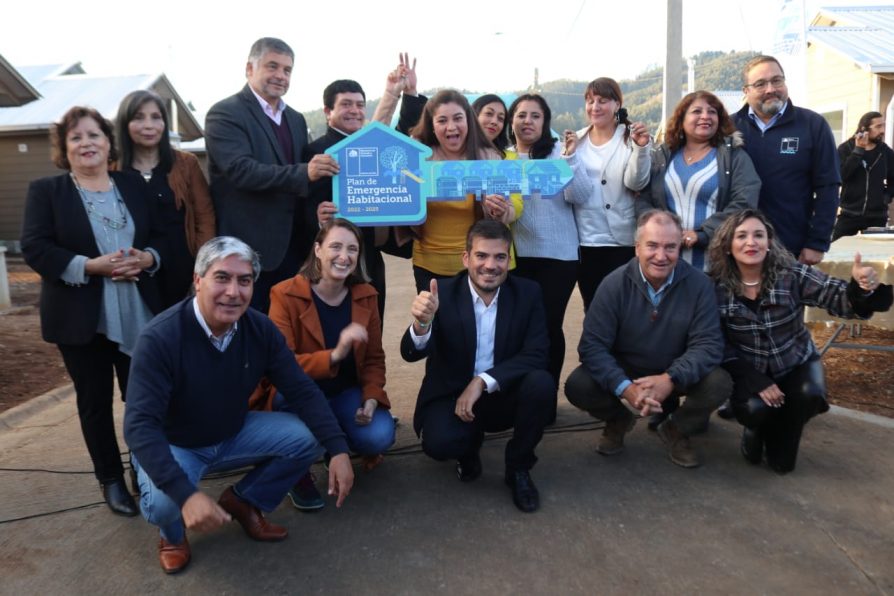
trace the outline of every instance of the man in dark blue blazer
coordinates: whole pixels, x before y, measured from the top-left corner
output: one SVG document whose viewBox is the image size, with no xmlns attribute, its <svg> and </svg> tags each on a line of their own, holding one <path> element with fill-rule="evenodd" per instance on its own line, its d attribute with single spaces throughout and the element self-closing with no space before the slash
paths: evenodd
<svg viewBox="0 0 894 596">
<path fill-rule="evenodd" d="M 428 358 L 414 416 L 414 429 L 421 435 L 423 451 L 436 460 L 456 459 L 459 479 L 465 482 L 473 481 L 483 472 L 479 451 L 486 433 L 514 429 L 505 451 L 505 480 L 512 490 L 515 505 L 524 512 L 532 512 L 539 508 L 539 494 L 528 473 L 537 460 L 534 450 L 555 413 L 555 384 L 547 369 L 548 340 L 540 286 L 527 280 L 508 276 L 510 233 L 506 226 L 494 220 L 479 220 L 468 232 L 463 261 L 467 270 L 448 280 L 432 280 L 429 292 L 423 291 L 415 298 L 411 311 L 414 322 L 402 337 L 401 354 L 409 362 Z"/>
<path fill-rule="evenodd" d="M 306 120 L 300 113 L 285 105 L 282 97 L 288 91 L 295 53 L 284 41 L 274 38 L 261 38 L 252 45 L 246 67 L 247 84 L 240 92 L 215 104 L 206 116 L 205 133 L 209 162 L 210 186 L 217 216 L 218 234 L 238 237 L 260 253 L 263 272 L 256 283 L 252 306 L 266 312 L 269 305 L 269 291 L 272 285 L 295 275 L 304 259 L 307 247 L 304 203 L 307 199 L 309 183 L 338 173 L 338 165 L 330 155 L 317 155 L 307 163 L 300 163 L 308 141 Z"/>
</svg>

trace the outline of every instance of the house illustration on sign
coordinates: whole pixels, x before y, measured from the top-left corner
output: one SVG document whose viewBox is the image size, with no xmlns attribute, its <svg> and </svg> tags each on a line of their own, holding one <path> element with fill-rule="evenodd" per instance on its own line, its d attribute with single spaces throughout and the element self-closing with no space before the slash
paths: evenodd
<svg viewBox="0 0 894 596">
<path fill-rule="evenodd" d="M 536 160 L 529 163 L 526 173 L 529 193 L 533 195 L 534 193 L 539 192 L 541 196 L 546 197 L 554 195 L 560 191 L 563 187 L 560 170 L 555 164 L 553 160 Z"/>
<path fill-rule="evenodd" d="M 390 225 L 414 225 L 424 222 L 426 215 L 426 197 L 431 194 L 428 158 L 432 152 L 430 148 L 377 122 L 373 122 L 359 131 L 329 148 L 326 153 L 332 155 L 341 166 L 341 172 L 333 178 L 333 199 L 340 215 L 361 226 Z"/>
</svg>

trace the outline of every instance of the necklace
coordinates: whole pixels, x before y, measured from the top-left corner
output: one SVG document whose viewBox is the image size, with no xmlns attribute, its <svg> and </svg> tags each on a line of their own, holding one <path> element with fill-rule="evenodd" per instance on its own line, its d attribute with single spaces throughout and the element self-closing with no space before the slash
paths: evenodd
<svg viewBox="0 0 894 596">
<path fill-rule="evenodd" d="M 95 221 L 101 223 L 107 234 L 109 230 L 113 230 L 117 231 L 123 229 L 127 226 L 127 213 L 123 203 L 123 200 L 115 185 L 113 180 L 109 178 L 110 190 L 114 193 L 119 214 L 120 214 L 120 219 L 112 217 L 99 213 L 94 204 L 94 200 L 89 197 L 86 191 L 82 188 L 73 172 L 70 175 L 84 203 L 88 216 Z M 105 199 L 98 199 L 97 197 L 96 202 L 105 203 Z"/>
<path fill-rule="evenodd" d="M 686 155 L 686 148 L 684 147 L 683 151 L 684 159 L 688 165 L 699 159 L 703 158 L 706 154 L 711 149 L 710 145 L 693 153 L 689 156 Z"/>
<path fill-rule="evenodd" d="M 148 183 L 151 179 L 153 174 L 151 170 L 147 171 L 142 171 L 141 174 L 144 180 Z"/>
<path fill-rule="evenodd" d="M 747 286 L 748 287 L 754 287 L 760 285 L 761 281 L 762 280 L 758 280 L 753 282 L 747 282 L 743 280 L 742 281 L 743 285 Z"/>
</svg>

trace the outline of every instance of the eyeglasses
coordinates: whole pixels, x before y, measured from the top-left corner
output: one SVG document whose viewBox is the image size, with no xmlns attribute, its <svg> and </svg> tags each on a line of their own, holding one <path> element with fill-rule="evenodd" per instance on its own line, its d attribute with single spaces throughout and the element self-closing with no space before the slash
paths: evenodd
<svg viewBox="0 0 894 596">
<path fill-rule="evenodd" d="M 770 85 L 775 88 L 782 88 L 785 84 L 785 76 L 777 76 L 767 80 L 761 79 L 750 84 L 746 84 L 745 87 L 750 87 L 758 91 L 762 91 Z"/>
</svg>

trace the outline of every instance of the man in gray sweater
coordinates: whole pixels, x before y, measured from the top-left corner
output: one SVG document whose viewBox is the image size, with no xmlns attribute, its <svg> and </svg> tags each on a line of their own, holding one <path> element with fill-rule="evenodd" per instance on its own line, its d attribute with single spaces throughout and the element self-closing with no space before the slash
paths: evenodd
<svg viewBox="0 0 894 596">
<path fill-rule="evenodd" d="M 682 231 L 680 217 L 667 211 L 651 210 L 640 215 L 636 231 L 635 258 L 606 277 L 598 289 L 586 316 L 579 348 L 581 364 L 568 378 L 564 391 L 572 404 L 607 423 L 596 450 L 606 456 L 622 452 L 624 435 L 635 425 L 634 410 L 645 416 L 655 413 L 665 414 L 666 418 L 656 429 L 667 446 L 670 460 L 683 467 L 697 467 L 701 462 L 689 442 L 689 435 L 704 425 L 711 412 L 726 400 L 733 388 L 728 374 L 719 367 L 724 347 L 713 284 L 704 274 L 679 259 Z"/>
</svg>

